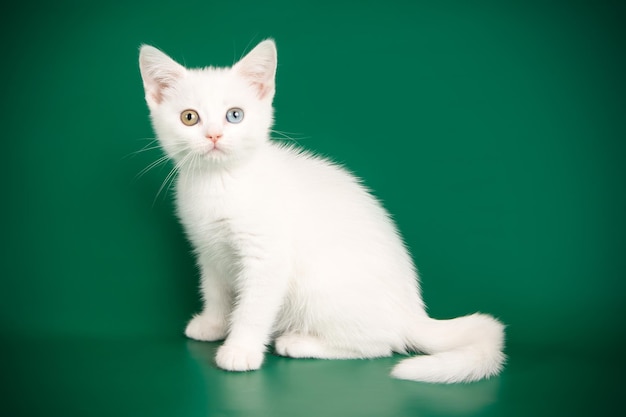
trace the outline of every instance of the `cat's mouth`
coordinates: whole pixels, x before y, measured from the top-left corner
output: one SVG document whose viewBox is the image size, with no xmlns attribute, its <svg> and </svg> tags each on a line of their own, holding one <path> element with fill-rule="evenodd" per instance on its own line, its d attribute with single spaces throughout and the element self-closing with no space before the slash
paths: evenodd
<svg viewBox="0 0 626 417">
<path fill-rule="evenodd" d="M 216 146 L 211 147 L 213 148 L 208 149 L 203 152 L 203 156 L 213 159 L 213 158 L 226 156 L 227 153 L 222 149 Z"/>
<path fill-rule="evenodd" d="M 205 143 L 196 149 L 197 154 L 203 159 L 209 162 L 221 162 L 228 159 L 232 156 L 232 151 L 227 144 L 217 143 Z"/>
<path fill-rule="evenodd" d="M 215 147 L 211 148 L 211 149 L 207 151 L 207 154 L 215 153 L 215 152 L 219 153 L 223 153 L 223 150 L 217 147 Z"/>
</svg>

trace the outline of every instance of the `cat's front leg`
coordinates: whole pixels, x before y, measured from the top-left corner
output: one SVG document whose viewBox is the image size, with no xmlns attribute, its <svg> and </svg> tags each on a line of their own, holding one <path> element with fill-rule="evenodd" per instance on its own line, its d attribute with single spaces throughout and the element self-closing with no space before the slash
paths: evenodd
<svg viewBox="0 0 626 417">
<path fill-rule="evenodd" d="M 199 263 L 201 271 L 201 287 L 204 306 L 203 311 L 192 318 L 185 329 L 185 335 L 190 338 L 201 341 L 215 341 L 225 339 L 227 334 L 227 319 L 232 308 L 232 291 L 227 279 L 221 275 L 212 263 L 211 259 L 201 255 L 199 259 Z"/>
<path fill-rule="evenodd" d="M 257 252 L 250 256 L 242 256 L 242 268 L 237 280 L 237 302 L 230 318 L 229 334 L 223 345 L 219 348 L 216 357 L 216 364 L 223 369 L 233 371 L 245 371 L 259 369 L 263 361 L 266 346 L 270 341 L 273 325 L 287 290 L 288 271 L 284 264 L 285 260 L 274 253 L 272 257 L 267 257 Z"/>
</svg>

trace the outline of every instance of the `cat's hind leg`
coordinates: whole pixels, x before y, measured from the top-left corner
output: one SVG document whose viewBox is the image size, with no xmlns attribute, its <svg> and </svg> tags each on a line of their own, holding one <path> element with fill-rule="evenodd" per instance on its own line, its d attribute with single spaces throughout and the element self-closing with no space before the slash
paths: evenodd
<svg viewBox="0 0 626 417">
<path fill-rule="evenodd" d="M 312 335 L 296 333 L 286 333 L 277 338 L 275 342 L 275 346 L 276 352 L 280 355 L 295 358 L 343 359 L 358 359 L 376 357 L 392 356 L 392 350 L 388 347 L 380 347 L 368 346 L 367 349 L 355 349 L 333 346 L 326 341 L 318 337 Z"/>
</svg>

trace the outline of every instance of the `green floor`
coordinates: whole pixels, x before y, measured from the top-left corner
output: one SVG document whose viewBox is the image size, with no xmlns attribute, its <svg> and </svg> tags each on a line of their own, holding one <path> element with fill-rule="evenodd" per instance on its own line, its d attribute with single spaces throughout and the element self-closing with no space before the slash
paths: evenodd
<svg viewBox="0 0 626 417">
<path fill-rule="evenodd" d="M 10 341 L 2 363 L 3 375 L 11 384 L 4 388 L 3 415 L 14 416 L 296 416 L 501 416 L 607 415 L 619 404 L 623 389 L 623 357 L 617 351 L 586 355 L 577 349 L 530 351 L 515 351 L 502 376 L 486 381 L 462 385 L 432 385 L 390 379 L 386 374 L 398 358 L 358 361 L 295 360 L 270 356 L 262 370 L 243 374 L 229 373 L 216 369 L 212 360 L 217 344 L 203 343 L 176 338 L 169 340 L 116 341 L 110 340 L 68 340 Z"/>
<path fill-rule="evenodd" d="M 442 416 L 593 416 L 622 415 L 626 342 L 626 67 L 626 8 L 623 1 L 346 1 L 176 1 L 154 0 L 92 2 L 36 0 L 5 5 L 0 16 L 2 47 L 0 119 L 2 162 L 0 281 L 0 416 L 91 416 L 267 416 L 271 417 Z M 500 377 L 472 384 L 444 386 L 392 380 L 387 374 L 400 357 L 363 361 L 292 360 L 269 355 L 262 370 L 234 375 L 216 369 L 212 360 L 217 345 L 188 341 L 181 335 L 187 320 L 200 308 L 195 267 L 190 248 L 173 213 L 172 190 L 158 191 L 172 166 L 166 165 L 138 174 L 163 154 L 149 142 L 153 138 L 137 62 L 139 44 L 153 44 L 188 66 L 229 65 L 266 36 L 276 39 L 278 54 L 275 136 L 289 135 L 302 146 L 345 164 L 375 191 L 394 218 L 420 270 L 424 298 L 432 317 L 447 318 L 482 311 L 506 322 L 508 363 Z"/>
</svg>

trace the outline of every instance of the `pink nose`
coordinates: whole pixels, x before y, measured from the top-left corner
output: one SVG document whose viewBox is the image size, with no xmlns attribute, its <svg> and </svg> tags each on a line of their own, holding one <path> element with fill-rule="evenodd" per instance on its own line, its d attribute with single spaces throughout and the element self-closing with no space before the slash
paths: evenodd
<svg viewBox="0 0 626 417">
<path fill-rule="evenodd" d="M 206 138 L 210 140 L 214 143 L 215 143 L 223 137 L 222 133 L 208 133 L 206 136 Z"/>
</svg>

